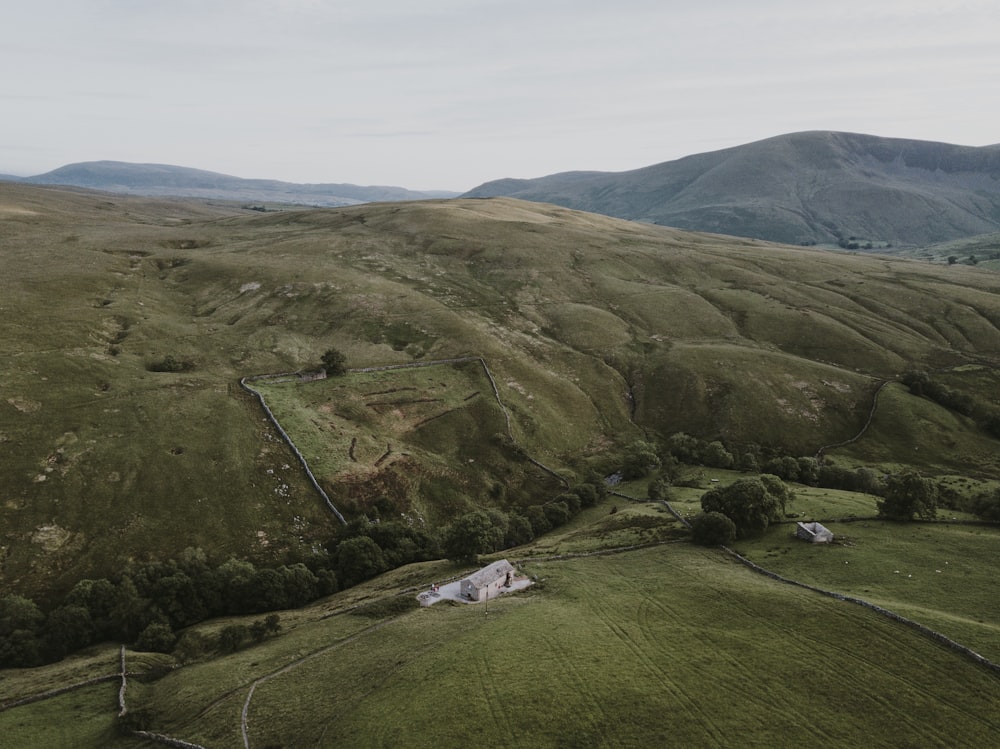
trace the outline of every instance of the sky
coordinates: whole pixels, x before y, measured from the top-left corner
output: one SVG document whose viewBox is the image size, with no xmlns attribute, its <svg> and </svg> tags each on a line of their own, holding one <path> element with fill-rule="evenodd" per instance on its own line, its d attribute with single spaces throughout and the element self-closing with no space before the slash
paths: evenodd
<svg viewBox="0 0 1000 749">
<path fill-rule="evenodd" d="M 834 130 L 979 146 L 1000 143 L 1000 4 L 994 0 L 844 0 L 816 3 L 799 0 L 114 0 L 28 0 L 5 3 L 0 18 L 0 173 L 28 176 L 80 161 L 110 160 L 181 165 L 245 177 L 464 191 L 495 178 L 534 177 L 570 170 L 623 171 L 800 130 Z"/>
</svg>

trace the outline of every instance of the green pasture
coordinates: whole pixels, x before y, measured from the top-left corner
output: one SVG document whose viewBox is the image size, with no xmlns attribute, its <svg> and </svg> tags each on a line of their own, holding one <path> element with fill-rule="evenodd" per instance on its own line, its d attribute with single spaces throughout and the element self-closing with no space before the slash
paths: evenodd
<svg viewBox="0 0 1000 749">
<path fill-rule="evenodd" d="M 118 710 L 118 693 L 120 682 L 109 681 L 71 691 L 42 701 L 0 712 L 0 744 L 11 749 L 45 748 L 50 749 L 79 749 L 85 747 L 133 747 L 141 745 L 134 738 L 121 736 L 116 729 L 116 717 Z"/>
<path fill-rule="evenodd" d="M 438 604 L 380 624 L 348 615 L 302 625 L 289 643 L 260 646 L 225 660 L 229 667 L 186 667 L 157 683 L 154 692 L 165 695 L 157 710 L 172 734 L 221 746 L 239 746 L 239 713 L 253 679 L 274 673 L 276 664 L 314 654 L 257 686 L 247 715 L 252 746 L 432 746 L 505 745 L 549 747 L 572 745 L 615 746 L 683 745 L 780 746 L 809 741 L 821 724 L 826 746 L 872 745 L 983 746 L 996 742 L 1000 728 L 993 709 L 1000 687 L 995 676 L 913 632 L 872 613 L 755 575 L 716 552 L 681 544 L 609 556 L 523 564 L 538 583 L 527 591 L 480 606 Z M 277 646 L 285 653 L 281 659 L 268 652 Z M 167 695 L 184 695 L 184 706 Z"/>
<path fill-rule="evenodd" d="M 375 510 L 384 514 L 390 509 L 407 517 L 443 521 L 485 503 L 524 500 L 556 492 L 560 485 L 525 460 L 510 438 L 504 414 L 480 361 L 368 372 L 354 372 L 313 382 L 260 380 L 251 385 L 261 393 L 282 426 L 308 461 L 311 470 L 348 514 Z"/>
<path fill-rule="evenodd" d="M 781 575 L 825 589 L 869 600 L 936 630 L 996 662 L 1000 662 L 1000 597 L 996 593 L 995 565 L 1000 538 L 999 528 L 975 524 L 927 523 L 893 523 L 885 521 L 868 520 L 848 523 L 824 523 L 835 535 L 834 545 L 811 545 L 794 538 L 793 524 L 781 524 L 770 528 L 763 538 L 737 542 L 736 549 L 753 561 Z"/>
<path fill-rule="evenodd" d="M 281 634 L 225 657 L 189 643 L 210 643 L 224 625 L 249 619 L 212 620 L 186 630 L 174 662 L 183 666 L 159 678 L 130 680 L 129 708 L 148 716 L 153 730 L 213 747 L 241 747 L 240 715 L 252 684 L 257 683 L 247 716 L 251 746 L 469 746 L 469 742 L 530 747 L 687 745 L 780 746 L 808 741 L 816 729 L 802 715 L 824 725 L 824 745 L 982 747 L 1000 739 L 1000 724 L 992 707 L 1000 697 L 999 677 L 913 631 L 866 610 L 756 575 L 719 552 L 685 543 L 678 522 L 658 505 L 610 497 L 529 546 L 506 551 L 535 582 L 527 591 L 493 600 L 488 607 L 443 602 L 389 619 L 362 617 L 360 606 L 420 591 L 470 570 L 441 560 L 401 568 L 300 610 L 281 612 Z M 880 603 L 995 658 L 999 613 L 988 592 L 997 531 L 976 526 L 860 522 L 831 524 L 839 543 L 823 548 L 792 540 L 790 523 L 773 527 L 764 538 L 739 544 L 741 553 L 782 574 Z M 45 745 L 104 746 L 116 711 L 114 681 L 106 686 L 107 705 L 97 688 L 0 713 L 0 727 L 16 726 L 14 747 Z M 117 650 L 100 647 L 53 666 L 3 673 L 0 692 L 5 700 L 117 670 Z M 870 496 L 797 487 L 799 510 L 809 515 L 863 513 L 871 507 Z M 128 652 L 129 669 L 141 672 L 171 662 L 171 658 Z M 565 557 L 655 541 L 669 542 L 631 552 Z M 86 712 L 73 728 L 60 725 L 60 708 Z M 719 482 L 739 475 L 724 471 Z"/>
<path fill-rule="evenodd" d="M 888 470 L 902 466 L 913 467 L 928 473 L 959 473 L 979 477 L 996 477 L 1000 468 L 1000 453 L 997 449 L 997 441 L 978 428 L 970 419 L 944 408 L 930 400 L 910 394 L 907 387 L 897 383 L 884 388 L 879 396 L 878 406 L 869 428 L 861 439 L 849 445 L 828 450 L 825 454 L 835 459 L 842 458 L 861 464 L 884 466 Z M 988 388 L 981 393 L 989 398 L 991 393 Z M 973 380 L 969 385 L 975 392 L 976 384 Z M 951 375 L 949 381 L 957 379 L 957 375 Z"/>
</svg>

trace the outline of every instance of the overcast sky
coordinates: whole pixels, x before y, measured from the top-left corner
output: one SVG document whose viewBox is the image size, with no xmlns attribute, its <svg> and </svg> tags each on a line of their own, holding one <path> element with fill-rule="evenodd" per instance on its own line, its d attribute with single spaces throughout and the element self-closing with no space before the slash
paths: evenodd
<svg viewBox="0 0 1000 749">
<path fill-rule="evenodd" d="M 837 130 L 974 145 L 1000 143 L 1000 3 L 993 0 L 635 0 L 53 0 L 5 2 L 0 21 L 0 173 L 38 174 L 68 163 L 101 159 L 176 164 L 236 175 L 304 182 L 347 182 L 462 191 L 497 177 L 536 177 L 566 170 L 626 170 L 800 130 Z"/>
</svg>

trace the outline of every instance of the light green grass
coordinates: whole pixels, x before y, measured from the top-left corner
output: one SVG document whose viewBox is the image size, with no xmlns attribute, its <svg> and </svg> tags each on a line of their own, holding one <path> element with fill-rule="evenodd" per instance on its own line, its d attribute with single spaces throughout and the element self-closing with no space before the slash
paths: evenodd
<svg viewBox="0 0 1000 749">
<path fill-rule="evenodd" d="M 254 742 L 300 745 L 347 746 L 370 745 L 429 746 L 507 745 L 547 747 L 567 745 L 633 746 L 654 744 L 772 746 L 808 741 L 820 723 L 828 746 L 848 746 L 863 739 L 870 746 L 927 745 L 976 746 L 996 740 L 1000 727 L 989 708 L 997 694 L 997 680 L 916 635 L 864 611 L 777 584 L 730 565 L 713 552 L 684 547 L 669 547 L 612 557 L 529 564 L 526 569 L 541 580 L 540 590 L 491 604 L 488 616 L 481 607 L 433 607 L 407 616 L 260 686 L 250 711 Z M 306 687 L 319 682 L 332 685 L 324 691 Z"/>
<path fill-rule="evenodd" d="M 196 544 L 223 558 L 232 554 L 273 563 L 301 557 L 332 534 L 335 522 L 266 426 L 257 405 L 235 386 L 240 376 L 313 367 L 330 346 L 343 350 L 351 367 L 475 354 L 486 358 L 510 412 L 515 439 L 533 458 L 577 474 L 640 436 L 661 437 L 680 430 L 741 444 L 755 442 L 801 454 L 856 433 L 866 417 L 870 390 L 876 381 L 912 365 L 930 368 L 1000 352 L 996 289 L 988 273 L 869 256 L 813 251 L 682 232 L 510 200 L 457 200 L 248 215 L 234 206 L 100 196 L 20 185 L 3 185 L 5 274 L 0 279 L 0 439 L 4 452 L 0 514 L 3 588 L 43 596 L 66 590 L 79 576 L 115 574 L 133 556 L 165 557 Z M 354 497 L 350 482 L 330 488 L 362 512 L 378 493 L 412 496 L 413 507 L 444 514 L 484 503 L 485 478 L 506 483 L 495 464 L 463 485 L 468 466 L 451 461 L 461 434 L 496 423 L 485 409 L 431 422 L 412 446 L 412 471 L 391 466 Z M 934 417 L 927 446 L 953 444 L 970 459 L 940 460 L 936 451 L 912 456 L 913 465 L 1000 477 L 994 441 L 972 443 L 963 424 Z M 924 413 L 906 409 L 899 441 L 887 427 L 871 455 L 898 460 Z M 514 505 L 546 500 L 550 487 L 533 490 L 523 474 L 512 478 Z M 192 372 L 149 373 L 146 366 L 169 355 L 195 363 Z M 368 439 L 373 450 L 395 438 L 381 422 Z"/>
<path fill-rule="evenodd" d="M 118 683 L 113 681 L 83 688 L 36 703 L 0 712 L 0 743 L 11 749 L 42 747 L 46 749 L 78 749 L 82 747 L 130 747 L 140 745 L 134 738 L 121 736 L 116 729 Z"/>
<path fill-rule="evenodd" d="M 1000 453 L 997 449 L 997 441 L 976 427 L 972 420 L 948 410 L 928 399 L 914 396 L 902 384 L 894 384 L 885 388 L 879 396 L 878 407 L 869 429 L 862 438 L 853 444 L 827 451 L 827 455 L 836 460 L 841 457 L 857 464 L 881 464 L 888 470 L 901 466 L 915 467 L 928 473 L 962 473 L 980 477 L 995 476 L 1000 468 Z M 984 389 L 980 395 L 990 399 L 993 393 Z"/>
<path fill-rule="evenodd" d="M 782 575 L 829 590 L 869 600 L 926 625 L 1000 663 L 1000 597 L 990 594 L 995 587 L 995 560 L 1000 529 L 981 526 L 938 523 L 891 523 L 880 520 L 846 523 L 824 523 L 835 535 L 836 544 L 828 546 L 808 544 L 793 538 L 794 525 L 784 524 L 772 527 L 762 539 L 738 542 L 736 549 L 755 562 Z"/>
</svg>

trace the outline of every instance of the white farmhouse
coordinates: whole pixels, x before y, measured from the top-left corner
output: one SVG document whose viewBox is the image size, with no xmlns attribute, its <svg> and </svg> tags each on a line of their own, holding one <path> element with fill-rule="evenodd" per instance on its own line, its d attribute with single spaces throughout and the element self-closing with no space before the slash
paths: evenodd
<svg viewBox="0 0 1000 749">
<path fill-rule="evenodd" d="M 508 587 L 512 584 L 516 571 L 511 563 L 505 559 L 493 563 L 479 570 L 460 582 L 460 594 L 463 599 L 474 601 L 482 601 L 494 596 L 503 588 Z"/>
</svg>

